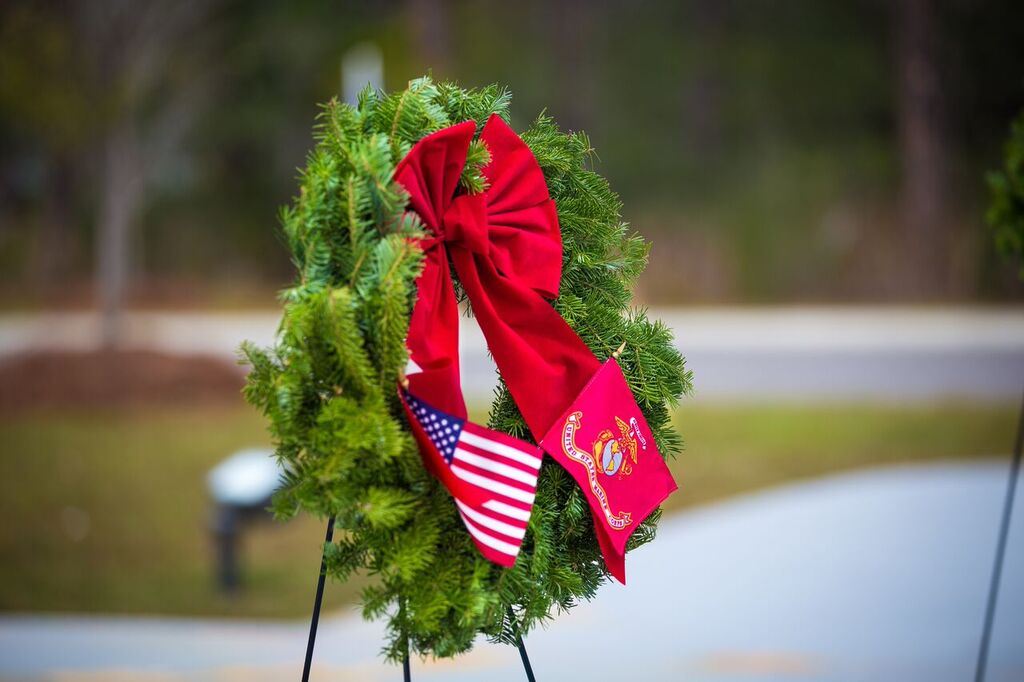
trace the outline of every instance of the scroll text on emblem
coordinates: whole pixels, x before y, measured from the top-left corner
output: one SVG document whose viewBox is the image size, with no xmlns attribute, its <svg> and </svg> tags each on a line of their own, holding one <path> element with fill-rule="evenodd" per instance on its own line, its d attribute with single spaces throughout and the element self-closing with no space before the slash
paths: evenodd
<svg viewBox="0 0 1024 682">
<path fill-rule="evenodd" d="M 563 428 L 562 441 L 563 450 L 567 457 L 583 465 L 586 470 L 590 488 L 598 502 L 610 526 L 617 530 L 622 530 L 632 523 L 630 512 L 612 513 L 607 494 L 598 479 L 599 465 L 592 454 L 577 447 L 575 441 L 576 431 L 580 428 L 583 415 L 579 410 L 570 414 L 567 418 Z"/>
</svg>

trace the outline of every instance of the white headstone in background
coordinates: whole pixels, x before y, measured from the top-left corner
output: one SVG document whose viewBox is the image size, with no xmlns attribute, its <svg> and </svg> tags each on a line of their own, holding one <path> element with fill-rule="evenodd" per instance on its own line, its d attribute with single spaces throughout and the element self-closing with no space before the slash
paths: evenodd
<svg viewBox="0 0 1024 682">
<path fill-rule="evenodd" d="M 273 450 L 261 448 L 255 448 L 240 451 L 220 463 L 210 471 L 207 477 L 208 488 L 217 503 L 245 507 L 263 503 L 278 487 L 283 471 L 273 456 Z"/>
<path fill-rule="evenodd" d="M 341 90 L 344 101 L 350 104 L 356 104 L 359 92 L 368 84 L 377 89 L 383 88 L 384 79 L 383 72 L 383 60 L 381 50 L 372 42 L 363 42 L 352 47 L 343 54 L 341 61 Z"/>
</svg>

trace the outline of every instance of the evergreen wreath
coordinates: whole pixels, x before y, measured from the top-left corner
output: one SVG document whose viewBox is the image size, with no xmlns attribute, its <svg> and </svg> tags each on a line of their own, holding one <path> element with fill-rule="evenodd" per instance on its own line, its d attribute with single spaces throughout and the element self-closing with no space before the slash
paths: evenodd
<svg viewBox="0 0 1024 682">
<path fill-rule="evenodd" d="M 425 470 L 394 389 L 407 359 L 405 340 L 423 257 L 414 239 L 423 234 L 418 217 L 406 210 L 406 192 L 392 179 L 395 166 L 424 135 L 466 120 L 484 123 L 493 112 L 507 121 L 511 92 L 497 84 L 471 90 L 425 77 L 411 81 L 404 91 L 388 94 L 366 88 L 354 107 L 332 99 L 323 109 L 315 129 L 316 144 L 301 175 L 299 196 L 281 212 L 282 229 L 299 274 L 296 283 L 281 293 L 284 309 L 275 345 L 265 350 L 246 342 L 241 351 L 250 367 L 245 398 L 267 416 L 276 454 L 287 472 L 272 507 L 280 519 L 305 511 L 321 517 L 335 516 L 338 536 L 324 548 L 328 574 L 343 581 L 359 571 L 372 579 L 360 596 L 365 619 L 387 618 L 386 658 L 398 662 L 409 651 L 446 658 L 469 650 L 479 632 L 505 644 L 553 615 L 592 597 L 607 578 L 586 499 L 570 476 L 548 457 L 541 469 L 534 509 L 522 549 L 513 568 L 495 566 L 476 551 L 446 490 Z M 593 151 L 585 133 L 563 133 L 543 112 L 521 136 L 538 160 L 558 212 L 563 242 L 562 292 L 553 306 L 601 360 L 626 343 L 618 362 L 663 454 L 678 454 L 683 443 L 671 426 L 671 409 L 692 384 L 667 326 L 630 307 L 632 284 L 645 267 L 650 246 L 621 220 L 619 198 L 592 168 Z M 489 427 L 533 442 L 512 398 L 500 379 L 488 423 Z M 473 142 L 460 182 L 462 192 L 485 190 L 486 145 Z M 630 537 L 629 549 L 653 540 L 661 509 L 647 518 Z"/>
</svg>

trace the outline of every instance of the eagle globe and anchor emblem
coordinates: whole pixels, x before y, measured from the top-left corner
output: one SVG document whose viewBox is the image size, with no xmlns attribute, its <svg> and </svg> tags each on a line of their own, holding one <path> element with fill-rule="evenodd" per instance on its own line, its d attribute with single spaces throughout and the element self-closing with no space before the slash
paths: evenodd
<svg viewBox="0 0 1024 682">
<path fill-rule="evenodd" d="M 647 442 L 641 433 L 636 418 L 630 418 L 629 424 L 617 416 L 613 417 L 618 435 L 611 429 L 604 429 L 599 432 L 589 451 L 578 447 L 575 441 L 576 433 L 582 425 L 583 411 L 576 411 L 567 416 L 563 429 L 562 440 L 563 450 L 567 457 L 581 464 L 586 469 L 589 485 L 603 511 L 610 526 L 618 530 L 624 529 L 633 522 L 628 512 L 615 513 L 611 510 L 607 494 L 600 480 L 600 473 L 608 477 L 627 478 L 632 472 L 632 465 L 637 463 L 639 449 L 647 450 Z"/>
<path fill-rule="evenodd" d="M 635 431 L 619 417 L 613 417 L 620 435 L 616 436 L 609 428 L 601 431 L 593 444 L 593 454 L 596 460 L 600 462 L 602 472 L 609 477 L 617 474 L 620 479 L 627 477 L 632 473 L 632 464 L 637 463 L 638 441 L 634 435 Z"/>
</svg>

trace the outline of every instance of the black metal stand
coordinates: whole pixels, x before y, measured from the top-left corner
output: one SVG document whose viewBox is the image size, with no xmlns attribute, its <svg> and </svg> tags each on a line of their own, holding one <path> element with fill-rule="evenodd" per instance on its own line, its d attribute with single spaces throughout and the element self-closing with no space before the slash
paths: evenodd
<svg viewBox="0 0 1024 682">
<path fill-rule="evenodd" d="M 326 573 L 326 556 L 322 558 L 309 634 L 306 651 L 302 682 L 308 682 L 322 602 Z M 516 623 L 511 607 L 508 611 L 509 619 L 515 629 L 517 644 L 528 682 L 536 682 L 521 633 Z M 411 677 L 409 645 L 407 640 L 405 655 L 403 659 L 403 676 L 404 682 L 411 682 Z M 332 541 L 334 526 L 334 518 L 332 515 L 328 521 L 325 539 L 325 545 Z"/>
<path fill-rule="evenodd" d="M 534 674 L 528 656 L 522 636 L 511 609 L 509 608 L 508 613 L 509 619 L 515 629 L 517 644 L 528 682 L 535 682 Z"/>
<path fill-rule="evenodd" d="M 320 614 L 326 575 L 326 556 L 325 553 L 322 557 L 314 605 L 306 651 L 302 682 L 308 682 L 310 673 L 313 652 Z M 332 515 L 328 520 L 325 538 L 325 545 L 333 539 L 334 519 Z"/>
<path fill-rule="evenodd" d="M 410 647 L 408 638 L 405 639 L 405 654 L 403 660 L 403 678 L 404 682 L 411 682 L 410 655 Z M 405 601 L 403 597 L 399 601 L 399 618 L 403 628 L 404 629 L 406 625 L 405 618 Z"/>
<path fill-rule="evenodd" d="M 985 619 L 976 667 L 975 682 L 984 682 L 988 659 L 989 649 L 1001 578 L 1015 495 L 1016 485 L 1021 466 L 1022 450 L 1024 443 L 1024 400 L 1022 400 L 1021 411 L 1005 497 L 1004 501 L 1000 531 L 990 584 Z"/>
</svg>

